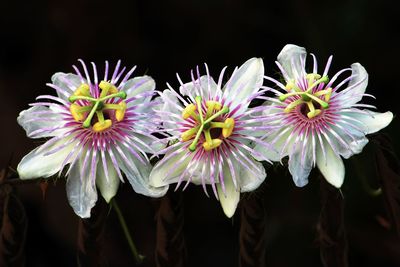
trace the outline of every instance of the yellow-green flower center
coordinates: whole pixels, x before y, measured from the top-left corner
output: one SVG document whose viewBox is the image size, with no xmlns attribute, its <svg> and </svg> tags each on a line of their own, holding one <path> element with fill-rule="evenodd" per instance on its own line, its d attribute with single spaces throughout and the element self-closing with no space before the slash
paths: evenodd
<svg viewBox="0 0 400 267">
<path fill-rule="evenodd" d="M 112 119 L 106 119 L 104 112 L 107 110 L 115 110 L 114 114 L 116 121 L 122 121 L 124 117 L 127 106 L 125 101 L 122 101 L 117 104 L 106 103 L 106 100 L 114 98 L 118 98 L 125 99 L 127 96 L 124 91 L 120 91 L 112 84 L 102 80 L 99 85 L 101 92 L 98 98 L 93 97 L 90 92 L 90 88 L 88 84 L 82 84 L 76 89 L 73 95 L 69 97 L 69 101 L 71 102 L 70 111 L 75 121 L 82 122 L 82 127 L 87 128 L 92 125 L 93 132 L 100 132 L 104 131 L 112 126 Z M 94 115 L 97 117 L 97 121 L 93 123 Z M 77 102 L 78 100 L 82 100 L 80 105 Z"/>
<path fill-rule="evenodd" d="M 196 150 L 198 142 L 203 132 L 205 140 L 202 145 L 205 150 L 209 151 L 218 147 L 221 145 L 222 141 L 218 136 L 214 137 L 211 131 L 214 129 L 218 129 L 222 130 L 222 137 L 226 138 L 231 135 L 234 128 L 235 122 L 233 118 L 226 118 L 224 122 L 216 120 L 220 116 L 229 112 L 229 108 L 226 106 L 222 106 L 221 103 L 214 101 L 206 101 L 206 111 L 203 115 L 202 100 L 201 96 L 197 96 L 195 99 L 196 104 L 190 104 L 183 110 L 182 115 L 183 119 L 188 120 L 186 119 L 192 118 L 196 122 L 194 127 L 182 133 L 181 136 L 183 142 L 193 139 L 193 143 L 189 146 L 189 150 L 194 151 Z"/>
<path fill-rule="evenodd" d="M 284 110 L 287 113 L 291 112 L 293 109 L 302 104 L 305 104 L 307 108 L 306 114 L 309 119 L 313 118 L 319 115 L 322 111 L 322 109 L 329 109 L 329 102 L 333 88 L 329 88 L 313 92 L 313 89 L 317 86 L 322 83 L 327 83 L 329 80 L 328 76 L 324 76 L 322 77 L 318 74 L 310 73 L 312 74 L 307 74 L 306 79 L 308 83 L 307 89 L 303 90 L 297 86 L 297 85 L 294 81 L 290 81 L 286 84 L 286 88 L 288 93 L 284 94 L 279 97 L 280 101 L 285 101 L 288 97 L 297 96 L 301 97 L 288 104 Z M 323 97 L 323 99 L 320 98 Z"/>
</svg>

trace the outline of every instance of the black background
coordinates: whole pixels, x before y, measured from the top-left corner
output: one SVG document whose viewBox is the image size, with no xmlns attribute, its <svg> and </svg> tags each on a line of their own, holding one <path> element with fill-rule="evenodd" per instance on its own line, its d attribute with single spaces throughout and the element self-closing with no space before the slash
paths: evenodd
<svg viewBox="0 0 400 267">
<path fill-rule="evenodd" d="M 292 43 L 305 47 L 316 55 L 322 67 L 329 55 L 334 54 L 331 74 L 356 62 L 360 62 L 370 74 L 367 92 L 376 96 L 377 100 L 365 100 L 377 106 L 381 112 L 391 110 L 395 115 L 399 113 L 399 70 L 398 13 L 390 1 L 226 1 L 211 0 L 185 1 L 70 1 L 0 1 L 0 69 L 1 141 L 0 166 L 5 167 L 12 155 L 11 168 L 15 168 L 22 157 L 42 142 L 26 138 L 24 130 L 16 123 L 16 117 L 39 95 L 54 92 L 45 86 L 52 74 L 59 71 L 70 72 L 79 57 L 87 62 L 94 61 L 101 70 L 105 59 L 114 64 L 119 59 L 128 67 L 138 65 L 135 75 L 146 73 L 155 79 L 159 90 L 166 88 L 165 82 L 177 87 L 176 72 L 185 80 L 189 80 L 190 69 L 206 62 L 215 77 L 224 66 L 230 66 L 228 73 L 249 58 L 254 56 L 263 58 L 267 75 L 277 76 L 277 68 L 274 64 L 277 55 L 285 44 Z M 261 193 L 265 194 L 267 215 L 267 266 L 320 266 L 318 247 L 315 241 L 316 224 L 320 207 L 319 203 L 318 178 L 311 179 L 310 185 L 304 188 L 296 188 L 287 174 L 267 176 L 267 183 Z M 29 225 L 27 245 L 27 266 L 75 266 L 77 219 L 66 200 L 64 181 L 50 184 L 44 201 L 38 184 L 21 185 L 17 189 L 29 216 Z M 352 167 L 354 160 L 346 160 L 347 174 L 343 191 L 346 201 L 346 225 L 348 230 L 350 251 L 349 255 L 351 266 L 400 266 L 400 243 L 391 230 L 386 230 L 379 225 L 377 218 L 384 215 L 381 197 L 373 198 L 364 193 Z M 238 216 L 230 220 L 225 218 L 217 201 L 204 195 L 200 188 L 192 186 L 185 193 L 185 232 L 188 248 L 189 266 L 237 266 L 238 250 Z M 126 216 L 139 250 L 147 256 L 147 266 L 153 266 L 155 231 L 154 210 L 158 202 L 135 194 L 126 183 L 120 190 L 117 198 Z M 114 213 L 110 212 L 106 229 L 106 242 L 103 253 L 108 266 L 133 266 L 133 261 Z M 397 117 L 384 131 L 392 138 L 395 149 L 399 152 L 399 125 Z M 368 148 L 359 159 L 361 169 L 368 170 Z"/>
</svg>

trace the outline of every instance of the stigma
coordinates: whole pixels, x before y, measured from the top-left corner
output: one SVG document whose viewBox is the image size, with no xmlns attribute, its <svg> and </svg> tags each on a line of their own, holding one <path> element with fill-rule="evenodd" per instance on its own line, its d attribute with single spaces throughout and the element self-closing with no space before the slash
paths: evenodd
<svg viewBox="0 0 400 267">
<path fill-rule="evenodd" d="M 316 89 L 321 83 L 326 84 L 329 80 L 328 76 L 323 76 L 313 73 L 311 73 L 306 75 L 307 86 L 304 88 L 299 87 L 296 82 L 292 80 L 287 83 L 285 87 L 288 93 L 284 94 L 279 97 L 279 100 L 283 102 L 290 97 L 295 97 L 292 102 L 291 102 L 285 107 L 284 112 L 288 113 L 295 109 L 298 105 L 306 105 L 307 110 L 306 114 L 309 119 L 316 117 L 322 113 L 322 111 L 329 108 L 329 102 L 332 92 L 332 88 L 328 88 L 321 90 Z"/>
<path fill-rule="evenodd" d="M 75 90 L 74 94 L 69 97 L 69 101 L 71 102 L 70 109 L 71 114 L 74 120 L 81 123 L 83 128 L 87 128 L 92 127 L 93 132 L 100 133 L 112 127 L 114 121 L 120 122 L 124 119 L 127 106 L 124 100 L 127 96 L 124 91 L 120 91 L 112 84 L 106 81 L 101 81 L 98 86 L 100 91 L 96 98 L 90 91 L 90 86 L 87 84 L 82 84 Z M 112 113 L 116 120 L 109 118 Z M 115 101 L 115 99 L 120 99 L 120 101 Z"/>
<path fill-rule="evenodd" d="M 181 134 L 181 140 L 184 142 L 194 139 L 188 149 L 193 152 L 197 149 L 200 137 L 203 136 L 204 140 L 202 146 L 205 151 L 209 151 L 218 147 L 222 144 L 222 139 L 227 138 L 232 134 L 235 124 L 234 118 L 227 118 L 223 121 L 219 121 L 219 117 L 229 112 L 229 108 L 216 101 L 205 101 L 205 112 L 203 112 L 202 97 L 197 96 L 194 103 L 189 104 L 182 112 L 182 118 L 186 120 L 192 119 L 194 122 L 194 126 Z M 214 131 L 219 130 L 221 134 L 217 136 L 213 136 L 212 131 Z"/>
</svg>

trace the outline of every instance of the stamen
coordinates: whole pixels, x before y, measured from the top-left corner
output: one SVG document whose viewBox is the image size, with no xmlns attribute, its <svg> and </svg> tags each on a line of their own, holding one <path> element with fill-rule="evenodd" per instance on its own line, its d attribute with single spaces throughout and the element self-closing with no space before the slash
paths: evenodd
<svg viewBox="0 0 400 267">
<path fill-rule="evenodd" d="M 114 94 L 118 93 L 118 89 L 112 84 L 108 82 L 104 81 L 101 81 L 99 85 L 99 88 L 103 90 L 102 91 L 100 95 L 100 98 L 102 98 L 106 96 L 110 93 L 110 94 Z"/>
<path fill-rule="evenodd" d="M 101 132 L 111 127 L 112 125 L 112 121 L 109 119 L 108 119 L 103 122 L 96 122 L 93 126 L 93 131 L 96 132 Z"/>
<path fill-rule="evenodd" d="M 82 112 L 80 112 L 81 106 L 78 105 L 73 103 L 73 104 L 70 105 L 70 111 L 74 119 L 74 120 L 79 122 L 84 120 L 84 116 Z"/>
<path fill-rule="evenodd" d="M 90 96 L 90 86 L 87 84 L 82 84 L 75 90 L 74 95 L 77 96 Z"/>
<path fill-rule="evenodd" d="M 189 150 L 193 152 L 196 150 L 197 144 L 204 127 L 205 126 L 201 125 L 198 131 L 194 140 L 190 146 L 189 145 Z"/>
<path fill-rule="evenodd" d="M 225 105 L 222 109 L 210 117 L 205 121 L 204 120 L 204 124 L 210 123 L 212 120 L 220 116 L 221 115 L 229 112 L 229 108 L 226 106 Z"/>
<path fill-rule="evenodd" d="M 319 98 L 313 95 L 309 94 L 306 95 L 308 96 L 315 101 L 321 105 L 321 107 L 324 107 L 322 108 L 327 109 L 329 106 L 330 105 L 326 102 L 325 102 Z"/>
<path fill-rule="evenodd" d="M 290 112 L 298 105 L 305 102 L 303 101 L 305 100 L 299 99 L 293 102 L 288 105 L 287 106 L 284 110 L 285 113 L 289 113 Z"/>
<path fill-rule="evenodd" d="M 328 76 L 324 76 L 314 82 L 310 87 L 309 85 L 307 92 L 310 91 L 316 86 L 321 83 L 327 83 L 329 80 Z"/>
<path fill-rule="evenodd" d="M 192 128 L 186 131 L 181 134 L 182 141 L 184 141 L 184 142 L 189 140 L 193 138 L 197 132 L 200 127 L 198 126 L 199 127 Z"/>
<path fill-rule="evenodd" d="M 119 108 L 115 111 L 115 117 L 118 122 L 122 121 L 124 118 L 127 106 L 125 102 L 126 101 L 122 101 L 118 104 Z"/>
<path fill-rule="evenodd" d="M 83 123 L 83 127 L 86 128 L 90 127 L 91 121 L 100 103 L 100 101 L 96 101 L 92 108 L 91 112 L 89 114 Z"/>
<path fill-rule="evenodd" d="M 199 115 L 200 121 L 203 125 L 204 124 L 203 120 L 202 107 L 201 103 L 202 99 L 202 97 L 200 96 L 196 96 L 195 98 L 195 102 L 196 102 Z"/>
<path fill-rule="evenodd" d="M 203 143 L 203 147 L 205 151 L 209 151 L 220 146 L 222 144 L 222 140 L 220 139 L 212 139 L 212 143 L 206 142 Z"/>
<path fill-rule="evenodd" d="M 216 148 L 222 144 L 222 140 L 217 138 L 215 139 L 212 138 L 210 130 L 212 128 L 222 128 L 225 133 L 226 137 L 230 136 L 232 132 L 234 125 L 233 119 L 228 119 L 223 122 L 213 122 L 213 120 L 222 115 L 229 112 L 229 108 L 225 106 L 223 107 L 219 102 L 215 101 L 208 101 L 205 103 L 207 108 L 205 116 L 203 118 L 202 97 L 200 96 L 196 96 L 195 99 L 196 104 L 190 104 L 183 110 L 182 115 L 183 119 L 187 119 L 191 117 L 197 121 L 198 125 L 182 133 L 181 136 L 182 141 L 187 141 L 191 139 L 195 136 L 189 148 L 190 151 L 195 151 L 199 140 L 202 133 L 204 132 L 204 136 L 205 140 L 203 143 L 203 148 L 207 151 Z M 214 111 L 218 111 L 214 114 L 213 113 Z"/>
<path fill-rule="evenodd" d="M 102 112 L 100 111 L 96 111 L 96 114 L 99 122 L 104 123 L 104 116 Z"/>
<path fill-rule="evenodd" d="M 210 117 L 214 111 L 218 111 L 220 110 L 222 106 L 219 102 L 213 101 L 207 101 L 206 103 L 207 111 L 206 115 L 206 119 Z"/>
<path fill-rule="evenodd" d="M 225 121 L 225 126 L 222 130 L 222 134 L 224 138 L 225 138 L 229 137 L 232 133 L 235 125 L 235 122 L 233 118 L 227 118 Z"/>
<path fill-rule="evenodd" d="M 122 99 L 126 99 L 127 95 L 125 91 L 119 91 L 119 92 L 107 95 L 107 96 L 99 98 L 98 100 L 100 101 L 104 101 L 108 99 L 114 98 L 118 98 L 117 97 Z"/>
<path fill-rule="evenodd" d="M 307 93 L 304 92 L 294 92 L 285 94 L 279 96 L 279 100 L 283 102 L 284 101 L 289 97 L 299 95 L 303 95 Z"/>
<path fill-rule="evenodd" d="M 198 118 L 197 114 L 195 114 L 196 109 L 197 109 L 196 105 L 192 104 L 189 104 L 182 112 L 182 118 L 186 120 L 187 119 L 190 117 L 194 118 L 194 119 L 198 120 Z"/>
</svg>

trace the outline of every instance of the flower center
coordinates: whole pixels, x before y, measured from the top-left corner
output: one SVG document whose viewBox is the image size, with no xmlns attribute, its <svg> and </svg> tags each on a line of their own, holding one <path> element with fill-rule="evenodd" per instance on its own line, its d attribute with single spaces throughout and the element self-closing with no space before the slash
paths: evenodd
<svg viewBox="0 0 400 267">
<path fill-rule="evenodd" d="M 223 138 L 227 138 L 232 134 L 235 123 L 234 118 L 226 118 L 224 122 L 218 121 L 218 117 L 229 112 L 229 108 L 226 106 L 222 106 L 221 103 L 214 101 L 206 101 L 206 111 L 203 115 L 202 100 L 201 96 L 197 96 L 195 99 L 196 104 L 190 104 L 182 111 L 182 116 L 184 120 L 191 118 L 196 122 L 194 127 L 180 134 L 183 142 L 193 139 L 193 141 L 189 148 L 192 152 L 196 150 L 199 139 L 203 133 L 205 140 L 202 145 L 205 150 L 209 151 L 218 147 L 221 145 L 222 141 L 219 137 L 221 137 L 221 132 Z"/>
<path fill-rule="evenodd" d="M 321 75 L 312 73 L 306 75 L 307 84 L 307 88 L 304 90 L 298 87 L 296 83 L 291 81 L 287 83 L 286 88 L 288 92 L 287 94 L 284 94 L 279 97 L 280 101 L 285 101 L 289 97 L 295 96 L 299 96 L 299 98 L 288 104 L 284 110 L 287 113 L 291 112 L 294 109 L 299 105 L 302 105 L 301 112 L 305 115 L 310 119 L 311 119 L 322 113 L 322 109 L 328 109 L 329 105 L 328 103 L 330 99 L 332 91 L 332 88 L 328 88 L 323 90 L 313 90 L 316 86 L 322 83 L 327 83 L 329 80 L 328 76 L 321 77 Z"/>
<path fill-rule="evenodd" d="M 121 101 L 118 103 L 110 103 L 108 100 L 115 98 L 125 99 L 127 96 L 124 91 L 120 91 L 112 84 L 102 80 L 99 85 L 101 92 L 98 99 L 91 95 L 90 90 L 90 86 L 87 84 L 83 84 L 79 86 L 72 96 L 69 97 L 69 101 L 71 102 L 70 111 L 75 121 L 82 122 L 82 126 L 85 128 L 92 126 L 93 132 L 103 132 L 112 126 L 112 121 L 108 112 L 110 110 L 115 110 L 114 116 L 118 122 L 123 120 L 127 106 L 125 101 Z M 94 117 L 96 114 L 97 120 Z"/>
</svg>

